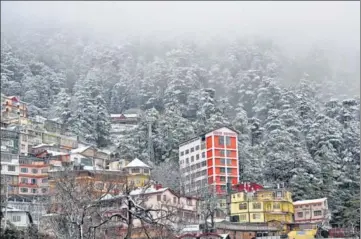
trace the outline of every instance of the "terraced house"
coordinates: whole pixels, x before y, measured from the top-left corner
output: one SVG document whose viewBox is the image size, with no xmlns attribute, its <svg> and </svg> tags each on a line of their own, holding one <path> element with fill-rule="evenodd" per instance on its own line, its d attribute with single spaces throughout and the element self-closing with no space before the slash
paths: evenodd
<svg viewBox="0 0 361 239">
<path fill-rule="evenodd" d="M 231 194 L 231 203 L 230 207 L 231 217 L 231 221 L 235 222 L 246 223 L 256 223 L 277 221 L 283 224 L 286 223 L 292 223 L 293 221 L 294 208 L 291 193 L 284 188 L 279 188 L 275 189 L 261 189 L 255 192 L 248 192 L 246 191 L 234 193 Z"/>
</svg>

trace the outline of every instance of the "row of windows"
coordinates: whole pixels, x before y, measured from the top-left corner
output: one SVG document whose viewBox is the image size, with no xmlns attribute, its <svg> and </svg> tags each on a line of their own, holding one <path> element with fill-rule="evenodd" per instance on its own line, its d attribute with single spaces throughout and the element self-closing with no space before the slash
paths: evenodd
<svg viewBox="0 0 361 239">
<path fill-rule="evenodd" d="M 220 176 L 222 177 L 219 177 L 221 182 L 226 182 L 226 177 L 228 179 L 227 182 L 231 182 L 232 180 L 232 178 L 230 177 Z"/>
<path fill-rule="evenodd" d="M 252 209 L 261 209 L 262 207 L 261 203 L 256 202 L 251 204 L 252 205 Z M 239 210 L 246 210 L 248 206 L 248 203 L 240 203 L 239 206 Z M 280 209 L 281 207 L 280 203 L 274 203 L 273 205 L 273 209 Z"/>
<path fill-rule="evenodd" d="M 184 172 L 182 173 L 190 172 L 192 169 L 192 171 L 198 169 L 202 167 L 206 167 L 207 166 L 207 162 L 205 161 L 201 162 L 200 163 L 185 167 L 182 171 Z"/>
<path fill-rule="evenodd" d="M 218 150 L 221 156 L 227 156 L 227 157 L 231 156 L 231 152 L 234 150 Z"/>
<path fill-rule="evenodd" d="M 205 149 L 205 144 L 201 144 L 201 146 L 197 145 L 197 146 L 191 148 L 184 151 L 181 151 L 180 154 L 181 156 L 186 155 L 193 152 L 200 150 L 198 149 L 203 149 L 201 150 Z"/>
<path fill-rule="evenodd" d="M 295 208 L 303 208 L 303 207 L 307 208 L 311 205 L 301 205 L 299 206 L 295 206 Z M 315 203 L 317 204 L 313 204 L 310 206 L 322 206 L 322 203 Z M 326 206 L 326 201 L 325 204 Z"/>
<path fill-rule="evenodd" d="M 322 216 L 322 211 L 320 210 L 315 210 L 317 211 L 313 211 L 313 215 L 316 216 Z M 303 214 L 304 216 L 303 212 L 297 212 L 297 217 L 302 218 L 303 218 Z M 305 211 L 305 216 L 309 215 L 310 213 L 310 211 Z"/>
<path fill-rule="evenodd" d="M 28 178 L 21 178 L 21 183 L 27 183 L 29 182 Z M 31 179 L 30 182 L 32 184 L 37 184 L 38 180 L 36 179 Z M 42 179 L 41 180 L 42 183 L 47 183 L 48 181 L 48 179 L 46 178 L 44 178 Z"/>
<path fill-rule="evenodd" d="M 228 136 L 222 137 L 224 136 L 219 136 L 218 139 L 218 144 L 221 145 L 231 146 L 231 138 Z"/>
<path fill-rule="evenodd" d="M 141 173 L 141 169 L 139 168 L 133 168 L 132 170 L 131 168 L 131 173 Z M 142 172 L 146 174 L 149 174 L 149 169 L 142 169 Z"/>
<path fill-rule="evenodd" d="M 47 170 L 49 169 L 45 168 L 40 170 L 36 169 L 31 169 L 31 173 L 36 174 L 40 172 L 43 174 L 43 173 L 47 173 L 49 171 Z M 30 170 L 27 168 L 20 168 L 20 172 L 24 173 L 28 173 Z"/>
<path fill-rule="evenodd" d="M 186 160 L 182 160 L 181 159 L 180 164 L 185 164 L 183 163 L 189 164 L 190 162 L 194 162 L 195 160 L 199 160 L 200 158 L 200 154 L 196 154 L 198 155 L 192 156 L 189 158 L 184 159 Z M 204 158 L 205 158 L 205 152 L 202 152 L 201 157 Z"/>
<path fill-rule="evenodd" d="M 30 190 L 28 188 L 20 188 L 20 192 L 23 193 L 28 193 L 30 191 L 30 192 L 35 194 L 38 193 L 38 189 L 34 188 Z M 41 192 L 44 193 L 46 193 L 47 192 L 47 188 L 41 188 Z"/>
<path fill-rule="evenodd" d="M 167 195 L 157 195 L 157 201 L 167 201 Z M 174 204 L 178 203 L 179 205 L 180 201 L 180 198 L 174 197 L 173 198 L 173 202 Z M 192 200 L 188 199 L 187 199 L 186 203 L 188 206 L 192 206 Z"/>
<path fill-rule="evenodd" d="M 220 173 L 226 173 L 231 174 L 233 171 L 233 169 L 231 168 L 220 167 Z"/>
</svg>

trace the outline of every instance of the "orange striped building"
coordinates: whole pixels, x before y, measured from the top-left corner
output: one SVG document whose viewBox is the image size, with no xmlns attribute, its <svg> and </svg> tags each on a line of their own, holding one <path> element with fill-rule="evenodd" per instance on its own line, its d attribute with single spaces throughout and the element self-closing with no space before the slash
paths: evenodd
<svg viewBox="0 0 361 239">
<path fill-rule="evenodd" d="M 222 127 L 195 138 L 189 140 L 181 144 L 179 148 L 179 161 L 181 173 L 181 186 L 183 189 L 185 194 L 196 195 L 200 193 L 207 185 L 212 185 L 213 190 L 219 195 L 226 194 L 227 187 L 227 183 L 234 185 L 239 183 L 238 143 L 238 133 L 230 128 Z"/>
</svg>

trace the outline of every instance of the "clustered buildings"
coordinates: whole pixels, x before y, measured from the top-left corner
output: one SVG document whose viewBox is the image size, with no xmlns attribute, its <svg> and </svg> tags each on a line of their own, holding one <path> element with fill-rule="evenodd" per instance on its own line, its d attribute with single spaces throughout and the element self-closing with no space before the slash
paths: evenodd
<svg viewBox="0 0 361 239">
<path fill-rule="evenodd" d="M 118 204 L 117 197 L 124 184 L 131 184 L 134 188 L 131 193 L 134 197 L 138 195 L 146 195 L 147 200 L 143 206 L 152 207 L 161 204 L 166 204 L 178 209 L 176 222 L 182 219 L 186 225 L 183 229 L 183 233 L 199 233 L 203 228 L 198 225 L 209 222 L 201 217 L 200 209 L 206 195 L 213 195 L 219 204 L 215 214 L 216 223 L 212 231 L 220 233 L 227 233 L 232 238 L 253 238 L 260 232 L 277 233 L 290 231 L 297 226 L 301 228 L 314 225 L 327 225 L 330 217 L 326 198 L 293 202 L 291 193 L 281 185 L 270 188 L 254 183 L 244 183 L 239 181 L 238 133 L 230 128 L 224 127 L 211 131 L 182 143 L 179 147 L 179 162 L 181 174 L 180 186 L 181 193 L 154 183 L 151 187 L 143 189 L 145 185 L 150 185 L 151 167 L 138 159 L 125 159 L 115 158 L 111 152 L 81 143 L 78 138 L 70 133 L 55 119 L 45 119 L 41 117 L 29 118 L 27 112 L 27 104 L 14 96 L 9 97 L 1 95 L 1 158 L 2 196 L 6 194 L 8 220 L 22 228 L 29 220 L 29 212 L 34 223 L 40 223 L 42 217 L 49 212 L 49 203 L 54 192 L 58 173 L 65 169 L 71 168 L 76 177 L 91 179 L 97 192 L 104 193 L 107 183 L 111 182 L 120 184 L 102 200 L 107 203 L 105 214 L 118 213 L 124 205 Z M 139 114 L 132 112 L 128 114 L 111 115 L 112 135 L 118 135 L 137 124 Z M 118 224 L 112 223 L 106 230 L 109 235 L 116 233 L 120 235 L 125 232 Z M 135 229 L 140 222 L 135 222 Z M 142 238 L 140 234 L 136 238 Z"/>
</svg>

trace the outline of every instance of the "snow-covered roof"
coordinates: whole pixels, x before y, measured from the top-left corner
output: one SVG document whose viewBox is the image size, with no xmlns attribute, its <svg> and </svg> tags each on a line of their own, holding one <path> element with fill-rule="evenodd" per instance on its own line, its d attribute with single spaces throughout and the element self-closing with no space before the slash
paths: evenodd
<svg viewBox="0 0 361 239">
<path fill-rule="evenodd" d="M 111 114 L 110 117 L 113 118 L 118 118 L 122 116 L 126 117 L 127 118 L 134 118 L 138 117 L 138 114 Z"/>
<path fill-rule="evenodd" d="M 322 203 L 328 199 L 326 198 L 322 198 L 320 199 L 304 200 L 302 200 L 294 202 L 292 203 L 295 205 L 311 204 L 318 203 Z"/>
<path fill-rule="evenodd" d="M 135 159 L 130 162 L 130 163 L 125 166 L 125 168 L 150 168 L 150 166 L 149 166 L 137 158 L 135 158 Z"/>
<path fill-rule="evenodd" d="M 164 192 L 168 190 L 168 188 L 161 188 L 157 189 L 153 187 L 150 187 L 145 189 L 143 188 L 136 189 L 130 192 L 130 195 L 138 195 L 145 194 L 156 193 L 160 193 Z"/>
<path fill-rule="evenodd" d="M 36 146 L 31 147 L 35 149 L 35 148 L 48 147 L 46 146 L 51 147 L 52 147 L 55 145 L 53 144 L 40 144 Z"/>
<path fill-rule="evenodd" d="M 75 149 L 71 150 L 71 154 L 75 154 L 84 152 L 86 150 L 92 146 L 82 146 L 84 147 L 79 147 Z"/>
<path fill-rule="evenodd" d="M 68 155 L 68 153 L 60 152 L 53 151 L 49 150 L 47 150 L 48 154 L 52 154 L 54 156 Z"/>
</svg>

